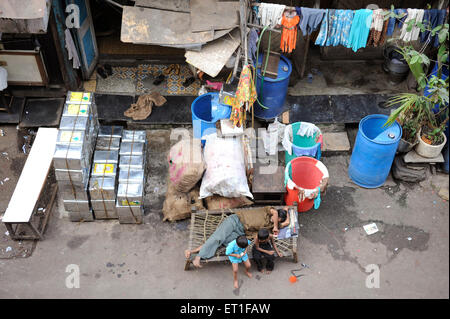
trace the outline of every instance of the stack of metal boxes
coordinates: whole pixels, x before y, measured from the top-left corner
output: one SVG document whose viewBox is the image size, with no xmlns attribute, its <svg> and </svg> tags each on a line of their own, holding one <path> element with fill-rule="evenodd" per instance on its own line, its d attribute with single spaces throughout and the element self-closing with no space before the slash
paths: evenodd
<svg viewBox="0 0 450 319">
<path fill-rule="evenodd" d="M 143 215 L 143 207 L 145 180 L 145 162 L 147 145 L 146 132 L 142 131 L 124 130 L 119 153 L 120 157 L 119 162 L 119 180 L 116 207 L 117 212 L 120 223 L 142 223 Z"/>
<path fill-rule="evenodd" d="M 117 219 L 118 217 L 115 205 L 116 201 L 116 194 L 117 178 L 119 155 L 119 150 L 123 128 L 120 126 L 100 126 L 94 155 L 91 177 L 89 185 L 89 190 L 92 208 L 96 219 Z"/>
<path fill-rule="evenodd" d="M 93 215 L 90 209 L 88 191 L 89 174 L 93 150 L 98 129 L 98 121 L 96 108 L 93 99 L 93 94 L 86 92 L 70 92 L 69 90 L 60 123 L 54 156 L 54 163 L 55 173 L 59 188 L 60 196 L 62 197 L 65 210 L 69 213 L 69 217 L 71 221 L 93 221 Z"/>
</svg>

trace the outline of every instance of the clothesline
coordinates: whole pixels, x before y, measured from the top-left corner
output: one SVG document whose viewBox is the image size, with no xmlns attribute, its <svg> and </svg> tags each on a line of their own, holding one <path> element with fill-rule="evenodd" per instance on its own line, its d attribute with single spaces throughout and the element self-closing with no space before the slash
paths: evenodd
<svg viewBox="0 0 450 319">
<path fill-rule="evenodd" d="M 253 3 L 256 16 L 259 20 L 253 21 L 261 25 L 253 23 L 250 27 L 263 28 L 268 26 L 271 31 L 282 32 L 282 40 L 280 45 L 282 52 L 291 52 L 295 47 L 297 25 L 304 35 L 309 35 L 320 27 L 319 34 L 314 44 L 322 46 L 334 46 L 341 45 L 356 51 L 367 46 L 379 46 L 384 44 L 387 36 L 392 36 L 396 27 L 401 29 L 400 39 L 406 42 L 420 40 L 427 43 L 431 43 L 436 47 L 440 44 L 437 35 L 431 41 L 428 29 L 423 31 L 418 27 L 418 23 L 422 23 L 433 29 L 438 25 L 444 24 L 447 15 L 446 10 L 430 9 L 394 9 L 394 13 L 398 16 L 402 15 L 401 19 L 394 17 L 386 18 L 386 14 L 393 11 L 389 9 L 361 9 L 357 10 L 331 9 L 324 9 L 301 7 L 291 7 L 279 4 L 265 3 Z M 413 28 L 409 27 L 411 21 L 415 21 Z M 276 28 L 281 25 L 281 29 Z"/>
</svg>

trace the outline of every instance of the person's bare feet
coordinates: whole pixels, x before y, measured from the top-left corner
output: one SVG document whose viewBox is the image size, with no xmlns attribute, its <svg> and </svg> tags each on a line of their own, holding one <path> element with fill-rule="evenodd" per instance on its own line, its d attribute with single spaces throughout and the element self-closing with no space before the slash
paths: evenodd
<svg viewBox="0 0 450 319">
<path fill-rule="evenodd" d="M 272 271 L 268 270 L 266 272 L 267 275 L 270 275 Z"/>
<path fill-rule="evenodd" d="M 237 289 L 239 288 L 238 280 L 236 280 L 238 279 L 234 280 L 234 288 Z"/>
<path fill-rule="evenodd" d="M 190 258 L 191 253 L 190 250 L 185 250 L 185 256 L 187 259 Z"/>
<path fill-rule="evenodd" d="M 248 271 L 245 272 L 248 277 L 251 278 L 252 278 L 252 274 Z"/>
<path fill-rule="evenodd" d="M 198 256 L 196 256 L 193 261 L 192 263 L 195 267 L 199 268 L 203 268 L 202 267 L 200 263 L 200 257 Z"/>
<path fill-rule="evenodd" d="M 264 269 L 260 269 L 262 270 L 258 270 L 263 274 L 265 273 L 265 270 Z"/>
</svg>

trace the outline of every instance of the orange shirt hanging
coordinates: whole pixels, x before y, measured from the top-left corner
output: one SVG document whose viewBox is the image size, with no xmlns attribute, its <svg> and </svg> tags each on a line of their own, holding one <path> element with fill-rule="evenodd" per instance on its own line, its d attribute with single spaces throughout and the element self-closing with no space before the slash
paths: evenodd
<svg viewBox="0 0 450 319">
<path fill-rule="evenodd" d="M 281 37 L 281 42 L 280 47 L 283 52 L 291 53 L 295 49 L 296 45 L 297 31 L 297 26 L 300 20 L 299 16 L 295 14 L 295 16 L 290 18 L 283 15 L 281 22 L 283 29 Z"/>
</svg>

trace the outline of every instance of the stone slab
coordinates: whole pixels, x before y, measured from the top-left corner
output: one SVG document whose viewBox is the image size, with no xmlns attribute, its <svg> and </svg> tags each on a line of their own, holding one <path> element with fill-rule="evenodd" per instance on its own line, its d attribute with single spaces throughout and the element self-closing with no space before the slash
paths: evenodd
<svg viewBox="0 0 450 319">
<path fill-rule="evenodd" d="M 415 150 L 412 150 L 405 155 L 404 154 L 404 159 L 405 163 L 443 163 L 444 159 L 442 154 L 439 154 L 439 156 L 435 158 L 426 158 L 419 155 Z"/>
<path fill-rule="evenodd" d="M 346 132 L 326 132 L 328 133 L 323 133 L 323 147 L 322 151 L 325 152 L 346 152 L 350 151 L 350 145 L 348 137 Z"/>
</svg>

